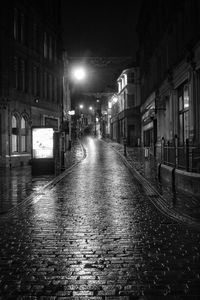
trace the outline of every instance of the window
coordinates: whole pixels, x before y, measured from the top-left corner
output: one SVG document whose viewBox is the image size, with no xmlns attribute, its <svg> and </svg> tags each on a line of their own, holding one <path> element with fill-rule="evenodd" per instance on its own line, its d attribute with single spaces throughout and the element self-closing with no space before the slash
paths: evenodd
<svg viewBox="0 0 200 300">
<path fill-rule="evenodd" d="M 44 76 L 43 81 L 44 81 L 43 84 L 43 96 L 46 100 L 47 96 L 47 73 L 45 72 L 44 71 L 43 78 Z"/>
<path fill-rule="evenodd" d="M 33 32 L 33 42 L 32 40 L 33 45 L 32 45 L 34 50 L 36 51 L 37 49 L 37 25 L 38 24 L 34 23 L 32 28 Z"/>
<path fill-rule="evenodd" d="M 24 14 L 21 14 L 20 17 L 20 42 L 23 43 L 24 43 L 24 33 L 25 25 L 24 18 Z"/>
<path fill-rule="evenodd" d="M 14 82 L 14 86 L 17 90 L 18 86 L 18 59 L 15 55 L 14 60 L 14 71 L 13 78 L 14 76 L 13 80 Z"/>
<path fill-rule="evenodd" d="M 33 95 L 38 96 L 40 95 L 40 75 L 39 68 L 35 66 L 33 68 L 33 78 L 32 89 Z"/>
<path fill-rule="evenodd" d="M 49 60 L 52 60 L 53 55 L 52 42 L 52 38 L 53 37 L 49 36 Z"/>
<path fill-rule="evenodd" d="M 57 103 L 57 99 L 58 101 L 57 96 L 57 78 L 54 78 L 54 88 L 53 93 L 54 91 L 54 97 L 53 101 Z"/>
<path fill-rule="evenodd" d="M 23 118 L 22 116 L 21 121 L 21 152 L 26 152 L 27 150 L 27 122 L 24 116 Z"/>
<path fill-rule="evenodd" d="M 120 93 L 122 88 L 122 83 L 120 79 L 118 82 L 118 93 Z"/>
<path fill-rule="evenodd" d="M 37 69 L 34 65 L 32 72 L 32 94 L 35 95 L 36 95 L 37 87 Z"/>
<path fill-rule="evenodd" d="M 134 83 L 135 78 L 134 77 L 134 72 L 131 72 L 128 76 L 128 83 Z"/>
<path fill-rule="evenodd" d="M 179 122 L 179 141 L 181 145 L 184 143 L 187 138 L 189 138 L 189 92 L 188 85 L 186 84 L 182 86 L 181 86 L 178 91 L 178 104 Z"/>
<path fill-rule="evenodd" d="M 17 30 L 18 26 L 18 13 L 16 9 L 14 9 L 14 18 L 13 27 L 13 31 L 14 39 L 17 40 L 17 36 L 18 28 Z"/>
<path fill-rule="evenodd" d="M 54 48 L 54 60 L 56 63 L 57 57 L 57 43 L 55 39 Z"/>
<path fill-rule="evenodd" d="M 25 39 L 25 19 L 24 14 L 19 12 L 15 7 L 14 11 L 13 26 L 13 33 L 14 39 L 18 41 L 19 42 L 24 43 Z"/>
<path fill-rule="evenodd" d="M 48 81 L 47 86 L 48 86 L 47 91 L 48 94 L 47 95 L 48 100 L 51 101 L 52 99 L 52 77 L 49 73 L 47 80 Z"/>
<path fill-rule="evenodd" d="M 44 58 L 47 58 L 47 34 L 45 31 L 44 36 Z"/>
<path fill-rule="evenodd" d="M 135 95 L 133 94 L 129 95 L 128 96 L 128 107 L 132 107 L 135 106 Z"/>
<path fill-rule="evenodd" d="M 25 61 L 23 60 L 21 60 L 21 70 L 22 84 L 22 90 L 25 91 Z"/>
<path fill-rule="evenodd" d="M 19 67 L 19 71 L 18 86 L 19 90 L 25 91 L 25 61 L 21 59 L 19 59 L 18 63 Z"/>
<path fill-rule="evenodd" d="M 16 116 L 13 115 L 12 118 L 12 144 L 11 146 L 12 152 L 18 152 L 18 125 Z"/>
</svg>

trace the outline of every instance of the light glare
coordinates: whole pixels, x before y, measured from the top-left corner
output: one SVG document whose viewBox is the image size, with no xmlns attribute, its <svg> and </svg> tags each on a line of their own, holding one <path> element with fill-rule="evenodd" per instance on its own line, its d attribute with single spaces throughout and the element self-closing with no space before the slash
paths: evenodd
<svg viewBox="0 0 200 300">
<path fill-rule="evenodd" d="M 74 69 L 72 73 L 75 79 L 79 81 L 80 79 L 80 81 L 84 79 L 86 76 L 86 74 L 84 68 L 80 67 L 78 67 Z"/>
</svg>

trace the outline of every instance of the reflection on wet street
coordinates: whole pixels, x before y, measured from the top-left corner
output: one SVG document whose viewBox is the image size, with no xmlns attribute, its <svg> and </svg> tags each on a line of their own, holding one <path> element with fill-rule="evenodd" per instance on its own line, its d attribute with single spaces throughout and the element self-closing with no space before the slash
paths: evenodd
<svg viewBox="0 0 200 300">
<path fill-rule="evenodd" d="M 55 178 L 55 174 L 45 175 L 46 174 L 34 176 L 32 174 L 31 166 L 22 166 L 24 167 L 19 167 L 11 169 L 5 168 L 0 170 L 0 215 L 7 213 L 11 209 L 15 207 L 19 204 L 25 199 L 33 193 L 39 193 L 42 188 L 52 180 Z M 76 162 L 80 160 L 82 156 L 82 149 L 80 144 L 76 140 L 72 142 L 72 146 L 71 151 L 67 151 L 66 164 L 66 168 L 70 167 Z"/>
<path fill-rule="evenodd" d="M 0 200 L 1 198 L 0 205 L 0 214 L 3 214 L 21 202 L 33 192 L 37 192 L 40 188 L 49 182 L 54 176 L 49 175 L 45 175 L 38 177 L 33 177 L 31 173 L 31 166 L 22 167 L 22 168 L 18 167 L 11 170 L 7 169 L 0 169 Z"/>
<path fill-rule="evenodd" d="M 1 259 L 0 268 L 0 296 L 4 299 L 95 299 L 123 300 L 132 299 L 200 299 L 200 236 L 199 232 L 180 223 L 176 222 L 164 215 L 154 207 L 145 193 L 143 186 L 134 180 L 129 171 L 124 165 L 115 151 L 100 140 L 89 137 L 82 140 L 87 152 L 87 158 L 79 164 L 61 181 L 53 188 L 45 192 L 38 201 L 29 202 L 23 210 L 17 212 L 0 223 L 0 255 Z"/>
</svg>

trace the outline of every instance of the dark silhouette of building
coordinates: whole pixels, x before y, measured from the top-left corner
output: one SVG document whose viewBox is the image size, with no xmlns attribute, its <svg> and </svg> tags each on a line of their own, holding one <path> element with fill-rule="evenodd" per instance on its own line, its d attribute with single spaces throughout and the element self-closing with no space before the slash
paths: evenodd
<svg viewBox="0 0 200 300">
<path fill-rule="evenodd" d="M 136 66 L 131 68 L 123 70 L 117 80 L 118 92 L 111 97 L 109 106 L 111 107 L 111 117 L 110 121 L 111 125 L 111 138 L 122 144 L 126 139 L 127 146 L 138 146 L 140 143 L 140 131 L 141 133 L 140 124 L 140 106 L 141 102 L 140 91 L 140 85 L 139 80 L 140 76 L 139 67 Z"/>
<path fill-rule="evenodd" d="M 141 109 L 142 119 L 142 141 L 144 145 L 150 148 L 151 154 L 158 158 L 158 162 L 160 162 L 161 178 L 168 178 L 174 184 L 180 187 L 200 194 L 199 180 L 200 164 L 200 103 L 199 99 L 200 95 L 200 43 L 200 34 L 199 30 L 200 24 L 200 2 L 197 0 L 171 0 L 167 1 L 153 0 L 143 2 L 137 28 L 139 41 L 139 54 L 141 78 L 141 97 L 142 105 Z"/>
<path fill-rule="evenodd" d="M 47 126 L 54 127 L 55 130 L 59 130 L 62 114 L 62 48 L 60 18 L 60 1 L 55 0 L 27 1 L 19 0 L 21 1 L 5 1 L 1 7 L 0 18 L 0 37 L 1 41 L 0 54 L 0 167 L 10 167 L 22 165 L 29 163 L 31 156 L 31 126 Z"/>
</svg>

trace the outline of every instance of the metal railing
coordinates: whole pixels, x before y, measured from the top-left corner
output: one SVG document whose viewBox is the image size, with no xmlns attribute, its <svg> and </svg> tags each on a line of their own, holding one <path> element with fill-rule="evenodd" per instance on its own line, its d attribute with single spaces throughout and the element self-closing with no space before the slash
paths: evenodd
<svg viewBox="0 0 200 300">
<path fill-rule="evenodd" d="M 186 139 L 185 143 L 181 145 L 179 145 L 178 141 L 178 137 L 175 137 L 174 141 L 165 141 L 164 137 L 163 139 L 162 137 L 161 148 L 161 161 L 163 164 L 171 166 L 180 169 L 185 170 L 189 172 L 193 172 L 200 173 L 200 145 L 198 145 L 190 144 L 188 139 Z"/>
</svg>

